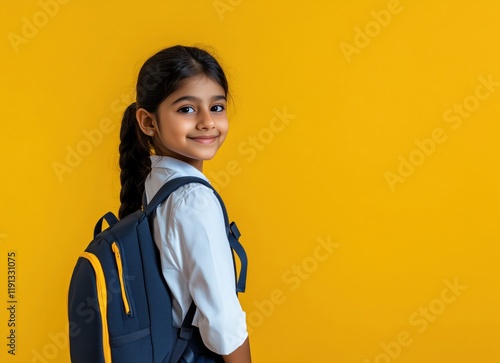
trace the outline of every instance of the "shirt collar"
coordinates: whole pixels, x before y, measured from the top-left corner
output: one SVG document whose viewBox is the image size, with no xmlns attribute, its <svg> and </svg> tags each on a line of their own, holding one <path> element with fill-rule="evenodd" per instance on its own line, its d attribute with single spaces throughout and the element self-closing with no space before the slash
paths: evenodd
<svg viewBox="0 0 500 363">
<path fill-rule="evenodd" d="M 171 169 L 175 173 L 179 174 L 179 176 L 192 176 L 201 178 L 207 181 L 209 181 L 205 175 L 193 166 L 187 163 L 177 159 L 170 157 L 165 156 L 151 155 L 151 164 L 152 168 L 156 168 Z"/>
</svg>

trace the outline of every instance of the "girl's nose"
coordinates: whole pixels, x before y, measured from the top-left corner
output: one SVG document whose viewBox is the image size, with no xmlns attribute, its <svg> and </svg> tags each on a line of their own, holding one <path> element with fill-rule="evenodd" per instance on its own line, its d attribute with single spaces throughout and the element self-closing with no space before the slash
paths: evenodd
<svg viewBox="0 0 500 363">
<path fill-rule="evenodd" d="M 203 110 L 199 112 L 199 118 L 197 126 L 199 129 L 206 130 L 212 129 L 215 127 L 215 123 L 209 110 Z"/>
</svg>

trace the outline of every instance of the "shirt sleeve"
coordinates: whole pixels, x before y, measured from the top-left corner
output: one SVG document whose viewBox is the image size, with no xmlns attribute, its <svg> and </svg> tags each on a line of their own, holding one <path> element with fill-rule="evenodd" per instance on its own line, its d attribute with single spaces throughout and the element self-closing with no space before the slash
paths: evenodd
<svg viewBox="0 0 500 363">
<path fill-rule="evenodd" d="M 199 314 L 198 326 L 204 343 L 211 350 L 218 354 L 225 355 L 231 353 L 242 344 L 248 335 L 246 325 L 246 317 L 237 298 L 235 290 L 235 275 L 231 250 L 228 241 L 221 207 L 214 193 L 206 187 L 201 185 L 192 188 L 187 194 L 176 203 L 173 213 L 174 230 L 180 243 L 180 269 L 188 284 L 190 293 L 197 306 Z"/>
</svg>

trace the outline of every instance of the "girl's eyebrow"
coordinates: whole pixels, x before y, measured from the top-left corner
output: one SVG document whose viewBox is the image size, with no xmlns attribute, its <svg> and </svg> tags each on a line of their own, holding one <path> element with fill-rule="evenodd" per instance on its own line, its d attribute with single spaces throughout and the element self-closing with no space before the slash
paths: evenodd
<svg viewBox="0 0 500 363">
<path fill-rule="evenodd" d="M 182 101 L 186 101 L 197 102 L 201 102 L 201 99 L 197 97 L 193 96 L 186 95 L 179 98 L 172 102 L 172 106 L 173 105 Z M 211 97 L 211 101 L 226 100 L 226 96 L 222 95 L 216 95 Z"/>
</svg>

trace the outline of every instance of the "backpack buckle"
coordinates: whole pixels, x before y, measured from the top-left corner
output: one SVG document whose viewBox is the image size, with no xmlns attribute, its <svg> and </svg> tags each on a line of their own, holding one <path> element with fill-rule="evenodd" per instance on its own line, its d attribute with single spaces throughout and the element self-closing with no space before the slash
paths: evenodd
<svg viewBox="0 0 500 363">
<path fill-rule="evenodd" d="M 241 235 L 241 234 L 235 222 L 231 222 L 230 226 L 229 228 L 234 237 L 235 237 L 237 241 Z"/>
</svg>

